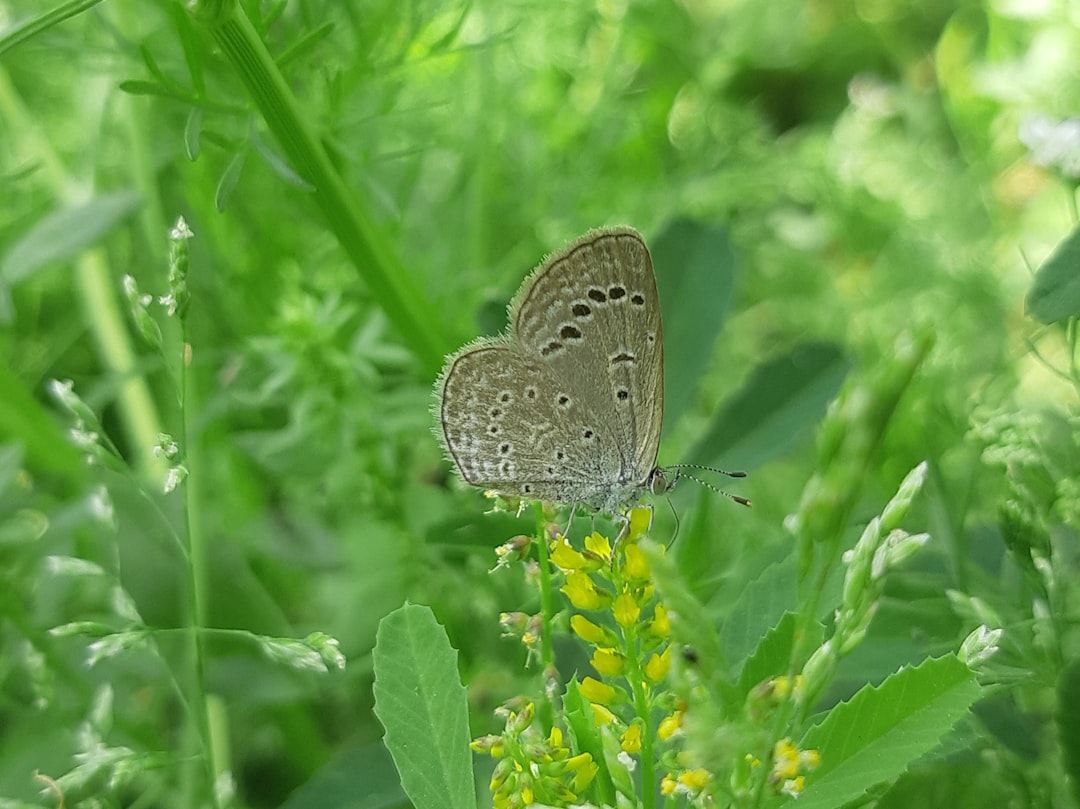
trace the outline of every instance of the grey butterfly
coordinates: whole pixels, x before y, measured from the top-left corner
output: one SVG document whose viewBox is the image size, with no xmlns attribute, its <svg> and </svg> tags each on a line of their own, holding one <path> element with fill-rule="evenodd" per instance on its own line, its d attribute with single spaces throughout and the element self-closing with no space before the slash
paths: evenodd
<svg viewBox="0 0 1080 809">
<path fill-rule="evenodd" d="M 475 340 L 448 358 L 436 384 L 438 434 L 450 459 L 467 482 L 507 496 L 583 505 L 613 513 L 635 503 L 644 492 L 664 493 L 682 474 L 655 466 L 663 418 L 663 348 L 661 314 L 651 257 L 641 235 L 629 226 L 593 229 L 541 263 L 525 280 L 509 306 L 509 327 L 503 335 Z"/>
</svg>

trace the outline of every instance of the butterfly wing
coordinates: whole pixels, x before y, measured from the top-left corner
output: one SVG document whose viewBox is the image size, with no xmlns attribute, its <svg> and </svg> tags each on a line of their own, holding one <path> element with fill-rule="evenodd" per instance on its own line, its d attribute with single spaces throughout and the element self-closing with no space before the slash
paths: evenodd
<svg viewBox="0 0 1080 809">
<path fill-rule="evenodd" d="M 609 451 L 599 444 L 600 431 L 592 428 L 558 393 L 562 386 L 548 365 L 524 356 L 509 337 L 477 340 L 449 358 L 440 379 L 438 414 L 442 444 L 466 481 L 506 495 L 559 502 L 596 501 L 602 491 L 602 459 Z"/>
<path fill-rule="evenodd" d="M 529 362 L 538 363 L 557 384 L 554 389 L 570 399 L 566 422 L 575 428 L 594 428 L 600 453 L 602 485 L 607 491 L 595 505 L 611 510 L 637 494 L 655 466 L 663 415 L 663 366 L 661 313 L 651 259 L 641 235 L 628 226 L 591 231 L 543 263 L 525 282 L 511 305 L 511 343 Z M 591 451 L 585 444 L 573 450 Z"/>
</svg>

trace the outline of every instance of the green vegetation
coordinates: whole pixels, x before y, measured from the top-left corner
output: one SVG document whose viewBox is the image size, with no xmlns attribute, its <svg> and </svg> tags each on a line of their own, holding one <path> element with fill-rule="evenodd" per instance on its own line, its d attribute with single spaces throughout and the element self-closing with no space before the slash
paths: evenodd
<svg viewBox="0 0 1080 809">
<path fill-rule="evenodd" d="M 1080 805 L 1080 545 L 1077 184 L 1080 179 L 1080 28 L 1067 4 L 973 3 L 441 2 L 15 2 L 0 4 L 0 807 L 386 807 L 552 806 L 1073 807 Z M 707 480 L 754 501 L 750 510 L 689 481 L 627 523 L 488 500 L 453 476 L 432 433 L 432 384 L 447 352 L 504 326 L 504 306 L 532 266 L 589 228 L 617 224 L 639 228 L 652 248 L 665 322 L 665 429 L 659 459 L 747 470 L 746 480 Z"/>
</svg>

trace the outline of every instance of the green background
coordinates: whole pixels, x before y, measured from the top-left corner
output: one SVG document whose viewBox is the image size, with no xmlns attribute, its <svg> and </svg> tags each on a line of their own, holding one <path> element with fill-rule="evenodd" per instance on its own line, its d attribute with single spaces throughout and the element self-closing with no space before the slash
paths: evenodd
<svg viewBox="0 0 1080 809">
<path fill-rule="evenodd" d="M 686 483 L 672 497 L 679 534 L 674 550 L 696 592 L 719 616 L 749 578 L 794 547 L 784 523 L 817 468 L 814 429 L 845 378 L 888 368 L 905 339 L 933 343 L 893 413 L 882 413 L 870 467 L 859 478 L 851 541 L 920 460 L 931 472 L 908 529 L 932 533 L 931 544 L 893 584 L 866 644 L 844 663 L 835 700 L 915 659 L 952 650 L 981 622 L 1007 629 L 992 698 L 976 710 L 959 759 L 925 762 L 895 786 L 891 805 L 986 805 L 987 794 L 1023 807 L 1063 801 L 1080 731 L 1054 722 L 1069 688 L 1078 506 L 1074 321 L 1045 326 L 1024 312 L 1033 272 L 1075 223 L 1074 180 L 1034 161 L 1019 132 L 1032 115 L 1065 120 L 1080 103 L 1080 29 L 1068 4 L 844 2 L 367 2 L 269 3 L 232 3 L 94 2 L 0 5 L 0 743 L 0 798 L 54 806 L 32 773 L 80 775 L 66 785 L 66 805 L 196 805 L 202 798 L 188 706 L 208 698 L 220 769 L 231 771 L 238 806 L 394 806 L 400 799 L 372 709 L 371 650 L 380 618 L 407 600 L 431 605 L 459 652 L 476 735 L 494 728 L 493 707 L 537 685 L 519 643 L 499 636 L 498 613 L 536 607 L 517 573 L 490 574 L 496 546 L 528 528 L 455 479 L 432 434 L 432 385 L 445 353 L 505 325 L 505 306 L 529 269 L 588 228 L 632 223 L 652 245 L 666 325 L 667 413 L 660 462 L 706 462 L 749 471 L 746 481 L 708 480 L 755 502 L 749 509 Z M 168 233 L 181 215 L 191 228 L 185 329 L 154 305 L 162 349 L 143 340 L 121 289 L 125 274 L 154 296 L 168 293 Z M 300 639 L 317 630 L 339 639 L 346 669 L 315 673 L 269 659 L 254 635 Z M 50 380 L 71 380 L 121 461 L 88 465 L 69 439 L 74 418 L 49 395 Z M 72 621 L 94 622 L 99 634 L 145 626 L 155 631 L 89 666 L 94 634 L 49 634 Z M 177 438 L 189 476 L 177 493 L 161 493 L 166 462 L 151 453 L 160 431 Z M 205 680 L 191 674 L 188 625 L 221 629 L 204 635 Z M 659 502 L 657 534 L 674 536 L 676 519 Z"/>
</svg>

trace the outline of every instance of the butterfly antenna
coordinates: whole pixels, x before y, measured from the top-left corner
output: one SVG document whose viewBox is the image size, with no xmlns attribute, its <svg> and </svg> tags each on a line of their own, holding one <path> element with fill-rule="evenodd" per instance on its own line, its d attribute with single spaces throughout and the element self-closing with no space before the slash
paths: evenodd
<svg viewBox="0 0 1080 809">
<path fill-rule="evenodd" d="M 681 478 L 692 480 L 701 485 L 742 505 L 750 507 L 753 503 L 750 499 L 725 491 L 710 483 L 695 476 L 681 470 L 688 469 L 697 469 L 724 475 L 733 478 L 743 478 L 748 475 L 742 471 L 730 471 L 704 465 L 694 464 L 674 464 L 667 468 L 675 469 L 675 478 L 671 484 Z"/>
</svg>

